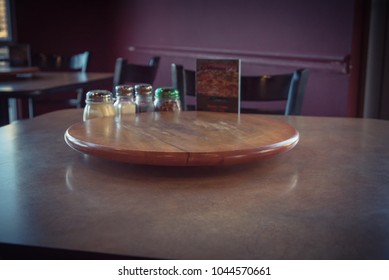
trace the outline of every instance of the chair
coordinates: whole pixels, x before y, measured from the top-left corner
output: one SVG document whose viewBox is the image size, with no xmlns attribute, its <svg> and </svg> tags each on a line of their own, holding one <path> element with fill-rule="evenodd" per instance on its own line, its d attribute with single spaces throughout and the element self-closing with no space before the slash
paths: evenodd
<svg viewBox="0 0 389 280">
<path fill-rule="evenodd" d="M 305 88 L 309 74 L 309 69 L 298 69 L 292 73 L 277 75 L 249 76 L 241 76 L 241 113 L 248 113 L 277 114 L 292 115 L 300 115 L 303 101 Z M 182 65 L 172 64 L 171 70 L 172 76 L 172 86 L 179 90 L 183 110 L 192 110 L 196 108 L 196 102 L 195 91 L 196 93 L 195 71 L 185 69 Z M 264 108 L 263 103 L 271 101 L 284 101 L 282 110 L 273 106 L 269 106 L 270 108 Z"/>
<path fill-rule="evenodd" d="M 33 61 L 34 66 L 39 67 L 43 71 L 65 71 L 69 72 L 69 71 L 73 72 L 74 71 L 87 72 L 90 54 L 88 50 L 84 52 L 72 55 L 66 55 L 48 54 L 40 53 L 34 56 Z"/>
<path fill-rule="evenodd" d="M 41 71 L 52 72 L 52 71 L 73 72 L 87 72 L 90 55 L 89 51 L 84 51 L 84 52 L 72 55 L 67 55 L 47 54 L 39 53 L 33 57 L 33 65 L 39 67 Z M 76 92 L 72 92 L 43 97 L 34 99 L 34 104 L 37 109 L 38 114 L 53 110 L 72 107 L 80 108 L 84 106 L 85 95 L 82 88 L 79 88 Z M 41 111 L 40 113 L 39 112 L 39 106 Z"/>
<path fill-rule="evenodd" d="M 114 73 L 114 89 L 117 85 L 124 84 L 146 83 L 152 85 L 154 82 L 158 71 L 159 65 L 160 57 L 154 56 L 149 61 L 148 65 L 129 64 L 126 59 L 119 57 L 116 61 Z"/>
<path fill-rule="evenodd" d="M 30 45 L 28 44 L 2 43 L 0 46 L 0 67 L 31 67 L 31 58 Z M 10 119 L 18 119 L 17 112 L 17 107 L 22 107 L 23 101 L 20 99 L 13 98 L 9 100 L 8 107 L 3 110 L 8 110 Z"/>
<path fill-rule="evenodd" d="M 5 45 L 1 45 L 0 48 L 0 64 L 4 66 L 15 67 L 30 67 L 31 65 L 31 55 L 30 48 L 29 44 L 7 44 Z"/>
</svg>

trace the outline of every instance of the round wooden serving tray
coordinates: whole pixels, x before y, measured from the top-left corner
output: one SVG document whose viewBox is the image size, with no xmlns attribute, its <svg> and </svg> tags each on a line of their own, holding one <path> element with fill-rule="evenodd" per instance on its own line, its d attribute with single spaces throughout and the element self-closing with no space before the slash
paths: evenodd
<svg viewBox="0 0 389 280">
<path fill-rule="evenodd" d="M 137 164 L 179 166 L 195 166 L 240 164 L 254 161 L 290 150 L 296 145 L 299 139 L 299 132 L 288 124 L 278 120 L 260 115 L 191 111 L 176 113 L 167 112 L 159 113 L 143 113 L 127 117 L 124 121 L 113 117 L 99 118 L 77 123 L 69 127 L 65 134 L 66 143 L 75 150 L 95 156 L 116 161 L 122 161 Z"/>
</svg>

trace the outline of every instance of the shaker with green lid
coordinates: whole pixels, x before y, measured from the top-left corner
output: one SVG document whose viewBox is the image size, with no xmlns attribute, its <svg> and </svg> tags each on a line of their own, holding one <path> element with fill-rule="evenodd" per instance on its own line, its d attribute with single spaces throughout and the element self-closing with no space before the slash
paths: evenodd
<svg viewBox="0 0 389 280">
<path fill-rule="evenodd" d="M 180 98 L 178 90 L 174 88 L 168 87 L 160 87 L 162 88 L 157 88 L 155 92 L 155 98 L 154 103 L 155 111 L 175 111 L 173 112 L 181 111 Z"/>
</svg>

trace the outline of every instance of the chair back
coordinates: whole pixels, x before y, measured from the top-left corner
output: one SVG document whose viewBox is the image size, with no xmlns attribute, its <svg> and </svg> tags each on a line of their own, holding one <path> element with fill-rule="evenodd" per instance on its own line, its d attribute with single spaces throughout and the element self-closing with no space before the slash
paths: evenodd
<svg viewBox="0 0 389 280">
<path fill-rule="evenodd" d="M 83 72 L 87 72 L 90 54 L 88 50 L 84 52 L 72 55 L 68 55 L 46 54 L 40 53 L 35 56 L 34 61 L 34 65 L 38 67 L 44 71 L 60 71 Z"/>
<path fill-rule="evenodd" d="M 186 69 L 181 65 L 176 64 L 172 64 L 171 68 L 172 86 L 178 90 L 180 95 L 181 107 L 184 110 L 195 110 L 196 100 L 195 98 L 196 94 L 196 82 L 195 71 Z"/>
<path fill-rule="evenodd" d="M 301 111 L 304 98 L 305 90 L 309 75 L 309 70 L 307 69 L 299 69 L 294 72 L 294 75 L 290 91 L 290 96 L 287 103 L 285 111 L 285 115 L 301 115 Z"/>
<path fill-rule="evenodd" d="M 74 70 L 78 70 L 82 72 L 87 72 L 89 59 L 90 53 L 87 51 L 85 51 L 85 52 L 71 56 L 70 59 L 69 64 L 69 68 Z"/>
<path fill-rule="evenodd" d="M 300 115 L 303 101 L 305 88 L 309 73 L 309 69 L 299 69 L 291 73 L 275 75 L 249 76 L 241 76 L 241 113 L 285 114 L 283 115 Z M 196 101 L 195 95 L 196 92 L 195 71 L 184 69 L 183 65 L 172 64 L 171 72 L 172 74 L 172 86 L 179 90 L 183 110 L 191 110 L 195 109 Z M 275 108 L 274 106 L 264 110 L 263 103 L 267 101 L 285 101 L 286 103 L 282 109 Z"/>
<path fill-rule="evenodd" d="M 148 65 L 144 65 L 132 64 L 128 63 L 126 59 L 119 57 L 116 61 L 114 73 L 114 87 L 121 84 L 129 84 L 142 83 L 153 84 L 155 80 L 158 71 L 159 65 L 160 57 L 152 57 L 149 61 Z"/>
<path fill-rule="evenodd" d="M 1 45 L 0 48 L 0 63 L 5 66 L 14 67 L 30 67 L 31 65 L 31 55 L 30 48 L 29 44 L 7 44 L 5 45 Z"/>
<path fill-rule="evenodd" d="M 40 53 L 34 56 L 34 66 L 39 67 L 41 71 L 56 72 L 62 71 L 65 72 L 87 72 L 90 56 L 90 51 L 84 51 L 84 52 L 71 55 L 66 55 L 48 54 Z M 35 104 L 38 109 L 41 103 L 43 106 L 63 109 L 64 108 L 73 107 L 80 108 L 85 106 L 85 100 L 86 94 L 83 88 L 79 88 L 74 92 L 67 92 L 59 94 L 55 96 L 40 98 L 41 99 L 35 98 Z"/>
</svg>

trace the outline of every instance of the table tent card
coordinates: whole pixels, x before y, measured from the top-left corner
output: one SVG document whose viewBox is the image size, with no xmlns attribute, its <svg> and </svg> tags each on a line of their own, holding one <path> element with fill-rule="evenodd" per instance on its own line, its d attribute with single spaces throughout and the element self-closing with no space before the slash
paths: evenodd
<svg viewBox="0 0 389 280">
<path fill-rule="evenodd" d="M 210 111 L 229 112 L 240 113 L 240 59 L 197 59 L 196 72 L 196 84 L 197 110 L 202 111 Z"/>
</svg>

